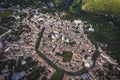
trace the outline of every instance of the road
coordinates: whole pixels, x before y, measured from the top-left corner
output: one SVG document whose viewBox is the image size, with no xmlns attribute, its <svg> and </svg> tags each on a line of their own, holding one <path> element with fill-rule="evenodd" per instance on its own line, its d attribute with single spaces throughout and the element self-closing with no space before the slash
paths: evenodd
<svg viewBox="0 0 120 80">
<path fill-rule="evenodd" d="M 12 30 L 8 30 L 8 31 L 1 35 L 0 34 L 0 39 L 7 34 L 11 32 L 12 32 Z"/>
</svg>

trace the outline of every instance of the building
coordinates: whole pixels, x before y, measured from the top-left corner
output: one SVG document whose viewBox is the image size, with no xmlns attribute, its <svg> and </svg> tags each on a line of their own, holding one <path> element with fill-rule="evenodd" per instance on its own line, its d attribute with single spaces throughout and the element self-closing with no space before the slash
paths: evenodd
<svg viewBox="0 0 120 80">
<path fill-rule="evenodd" d="M 13 74 L 12 79 L 13 80 L 20 80 L 21 79 L 25 80 L 25 75 L 27 74 L 23 71 L 18 73 Z"/>
<path fill-rule="evenodd" d="M 49 7 L 53 8 L 55 6 L 53 2 L 49 2 L 48 5 Z"/>
<path fill-rule="evenodd" d="M 92 27 L 91 25 L 89 29 L 87 30 L 93 32 L 95 31 Z"/>
</svg>

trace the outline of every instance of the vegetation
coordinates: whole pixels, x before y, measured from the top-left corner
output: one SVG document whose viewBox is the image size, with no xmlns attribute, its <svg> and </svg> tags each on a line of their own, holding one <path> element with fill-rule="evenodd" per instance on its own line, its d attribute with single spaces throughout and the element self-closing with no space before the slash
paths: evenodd
<svg viewBox="0 0 120 80">
<path fill-rule="evenodd" d="M 1 29 L 0 27 L 0 35 L 1 35 L 7 31 L 8 30 Z"/>
<path fill-rule="evenodd" d="M 119 14 L 120 16 L 120 0 L 83 0 L 83 2 L 82 9 L 88 12 L 102 13 L 115 14 Z"/>
<path fill-rule="evenodd" d="M 5 17 L 1 19 L 0 23 L 3 27 L 7 29 L 11 29 L 11 26 L 14 25 L 15 19 L 14 17 Z"/>
<path fill-rule="evenodd" d="M 74 41 L 70 41 L 68 44 L 68 45 L 72 46 L 77 43 Z"/>
<path fill-rule="evenodd" d="M 12 13 L 13 12 L 8 10 L 6 11 L 0 11 L 0 18 L 5 18 L 9 17 Z"/>
<path fill-rule="evenodd" d="M 0 73 L 2 69 L 3 70 L 4 69 L 6 64 L 8 63 L 5 62 L 0 62 Z"/>
<path fill-rule="evenodd" d="M 61 56 L 63 55 L 59 52 L 56 52 L 56 55 Z"/>
<path fill-rule="evenodd" d="M 40 76 L 45 70 L 45 68 L 40 66 L 41 67 L 39 67 L 35 70 L 28 76 L 27 77 L 28 80 L 37 80 Z"/>
<path fill-rule="evenodd" d="M 37 50 L 39 47 L 41 39 L 43 35 L 43 33 L 45 29 L 44 27 L 41 32 L 37 35 L 39 35 L 39 37 L 36 43 L 35 49 Z"/>
<path fill-rule="evenodd" d="M 63 75 L 57 72 L 55 72 L 51 78 L 50 80 L 62 80 L 63 76 Z"/>
<path fill-rule="evenodd" d="M 21 69 L 25 71 L 29 71 L 28 70 L 30 71 L 30 68 L 32 68 L 36 66 L 37 64 L 37 62 L 33 61 L 29 61 L 31 62 L 28 62 L 25 64 L 21 66 L 17 66 L 16 70 L 17 68 L 18 70 Z"/>
<path fill-rule="evenodd" d="M 63 60 L 64 62 L 68 62 L 72 60 L 71 59 L 73 54 L 71 51 L 64 51 L 62 52 Z"/>
<path fill-rule="evenodd" d="M 48 78 L 44 77 L 40 80 L 50 80 Z"/>
<path fill-rule="evenodd" d="M 107 74 L 111 76 L 114 76 L 112 75 L 120 77 L 119 76 L 119 74 L 117 73 L 119 73 L 117 69 L 116 71 L 116 67 L 115 69 L 111 64 L 108 64 L 107 66 L 109 70 Z"/>
<path fill-rule="evenodd" d="M 88 38 L 90 39 L 93 44 L 97 45 L 98 41 L 99 42 L 103 44 L 107 44 L 109 46 L 104 49 L 105 50 L 109 52 L 111 51 L 111 53 L 109 55 L 114 58 L 120 63 L 120 47 L 118 46 L 120 46 L 119 42 L 120 42 L 119 36 L 120 38 L 120 30 L 119 32 L 120 26 L 119 27 L 120 23 L 120 20 L 119 22 L 120 17 L 118 16 L 117 16 L 114 18 L 113 18 L 109 16 L 110 17 L 104 17 L 106 16 L 102 15 L 99 14 L 86 12 L 81 10 L 81 11 L 77 13 L 73 13 L 69 11 L 66 11 L 66 14 L 62 19 L 72 20 L 71 21 L 75 19 L 80 19 L 84 21 L 87 21 L 94 25 L 93 27 L 95 30 L 95 32 L 84 32 L 88 34 Z"/>
<path fill-rule="evenodd" d="M 63 9 L 66 9 L 66 6 L 68 10 L 69 8 L 69 11 L 73 13 L 77 13 L 81 10 L 88 12 L 101 13 L 113 14 L 117 14 L 120 15 L 120 1 L 118 0 L 54 0 L 54 1 L 56 4 L 61 6 L 63 8 L 60 8 L 60 9 L 64 8 Z M 64 4 L 64 7 L 63 6 Z"/>
<path fill-rule="evenodd" d="M 97 43 L 96 44 L 96 39 L 94 33 L 90 32 L 86 32 L 88 35 L 89 40 L 90 39 L 92 43 L 96 45 Z"/>
<path fill-rule="evenodd" d="M 96 59 L 100 54 L 98 50 L 97 50 L 95 51 L 94 52 L 94 56 L 93 54 L 92 60 L 96 60 Z"/>
<path fill-rule="evenodd" d="M 54 0 L 54 3 L 58 5 L 61 5 L 62 4 L 62 0 Z"/>
<path fill-rule="evenodd" d="M 14 37 L 14 41 L 16 41 L 20 39 L 20 35 L 24 32 L 22 28 L 23 28 L 23 25 L 21 25 L 16 29 L 18 30 L 14 30 L 10 33 L 16 37 Z M 10 41 L 12 41 L 13 39 L 12 37 L 11 39 L 7 39 Z"/>
<path fill-rule="evenodd" d="M 21 11 L 17 13 L 19 16 L 23 16 L 27 14 L 26 13 Z"/>
<path fill-rule="evenodd" d="M 58 52 L 56 52 L 56 55 L 61 56 L 63 56 L 63 62 L 67 62 L 71 61 L 71 60 L 73 53 L 70 51 L 63 51 L 62 53 Z"/>
</svg>

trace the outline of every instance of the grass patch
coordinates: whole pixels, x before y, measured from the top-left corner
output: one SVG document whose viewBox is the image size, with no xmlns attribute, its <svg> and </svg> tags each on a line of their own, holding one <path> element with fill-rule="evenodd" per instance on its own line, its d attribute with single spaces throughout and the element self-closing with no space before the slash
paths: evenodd
<svg viewBox="0 0 120 80">
<path fill-rule="evenodd" d="M 63 62 L 67 62 L 71 61 L 71 60 L 73 53 L 70 51 L 63 51 L 62 53 L 58 52 L 56 52 L 56 55 L 61 56 L 63 56 Z"/>
<path fill-rule="evenodd" d="M 60 4 L 64 1 L 62 0 L 53 0 L 55 4 L 60 5 L 62 5 Z"/>
<path fill-rule="evenodd" d="M 71 59 L 73 54 L 71 51 L 64 51 L 62 52 L 63 60 L 64 62 L 68 62 L 72 60 Z"/>
<path fill-rule="evenodd" d="M 102 13 L 115 14 L 119 14 L 120 16 L 120 0 L 83 0 L 83 2 L 82 9 L 89 12 Z"/>
<path fill-rule="evenodd" d="M 6 11 L 1 11 L 0 14 L 0 18 L 4 18 L 9 17 L 12 13 L 13 12 L 8 10 Z"/>
<path fill-rule="evenodd" d="M 17 13 L 19 16 L 23 16 L 26 15 L 24 16 L 28 15 L 24 12 L 21 11 Z"/>
</svg>

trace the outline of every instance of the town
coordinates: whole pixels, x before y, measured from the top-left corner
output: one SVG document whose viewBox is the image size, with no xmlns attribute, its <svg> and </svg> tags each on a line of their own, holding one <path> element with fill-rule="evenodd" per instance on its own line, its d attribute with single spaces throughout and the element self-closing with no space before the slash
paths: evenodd
<svg viewBox="0 0 120 80">
<path fill-rule="evenodd" d="M 100 80 L 99 75 L 98 77 L 99 74 L 104 75 L 107 75 L 108 70 L 105 66 L 109 65 L 113 67 L 118 71 L 120 71 L 119 65 L 118 65 L 117 61 L 113 59 L 108 55 L 106 53 L 100 46 L 97 46 L 92 43 L 85 32 L 87 31 L 90 32 L 94 32 L 95 30 L 92 24 L 88 21 L 79 20 L 77 19 L 72 21 L 68 20 L 64 20 L 60 18 L 66 14 L 63 12 L 56 11 L 52 14 L 48 12 L 42 14 L 42 10 L 46 10 L 46 12 L 49 8 L 45 4 L 40 1 L 38 2 L 43 5 L 44 5 L 44 7 L 36 8 L 32 8 L 28 7 L 21 10 L 19 5 L 10 8 L 8 9 L 13 11 L 13 14 L 11 15 L 11 19 L 10 23 L 13 23 L 10 28 L 4 28 L 4 26 L 8 24 L 0 25 L 0 29 L 3 29 L 0 33 L 4 30 L 6 31 L 0 35 L 0 80 L 57 80 L 58 77 L 61 80 Z M 7 9 L 0 8 L 0 11 L 3 12 L 8 11 Z M 53 7 L 54 5 L 51 1 L 48 6 Z M 106 79 L 105 78 L 103 75 L 103 79 Z M 117 77 L 116 80 L 118 80 Z M 12 20 L 13 17 L 13 22 Z"/>
</svg>

